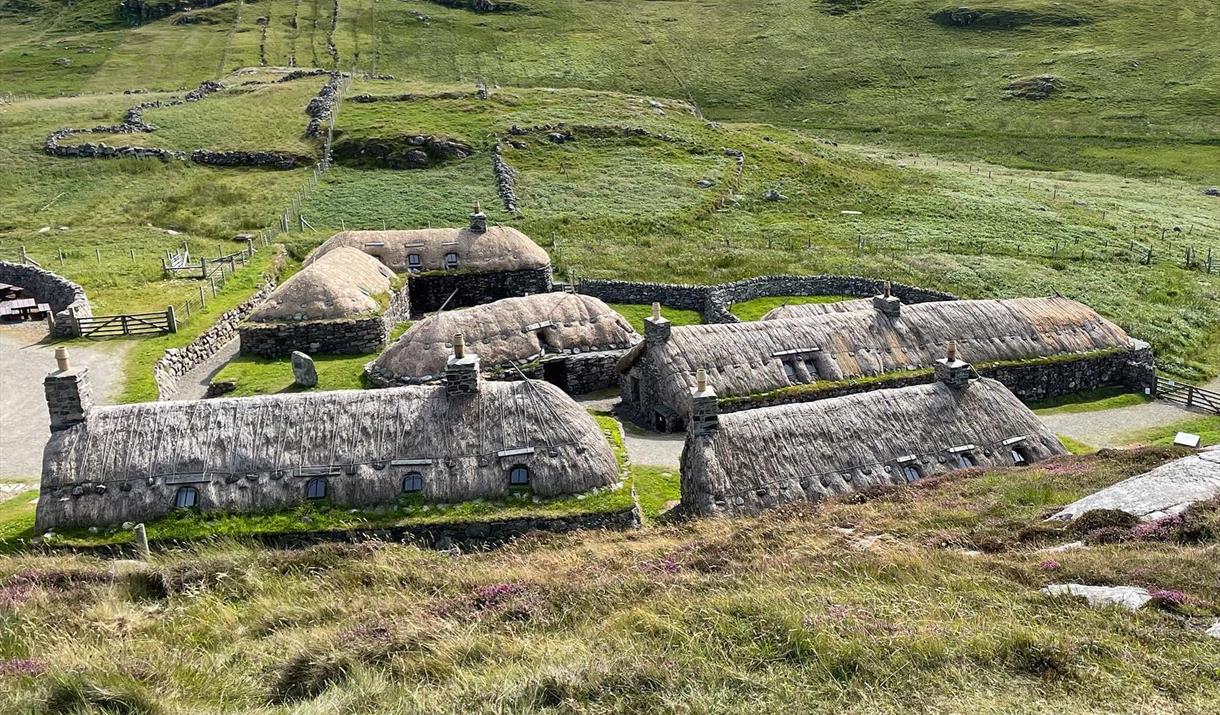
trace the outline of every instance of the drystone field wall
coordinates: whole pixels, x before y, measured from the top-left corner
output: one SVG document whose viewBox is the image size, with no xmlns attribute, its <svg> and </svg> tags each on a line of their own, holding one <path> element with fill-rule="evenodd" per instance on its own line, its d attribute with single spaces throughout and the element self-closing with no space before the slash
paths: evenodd
<svg viewBox="0 0 1220 715">
<path fill-rule="evenodd" d="M 498 194 L 506 211 L 513 215 L 519 215 L 519 204 L 515 189 L 516 172 L 503 158 L 501 145 L 497 143 L 494 147 L 492 153 L 492 165 Z"/>
<path fill-rule="evenodd" d="M 188 160 L 199 164 L 216 166 L 291 169 L 309 162 L 309 158 L 277 151 L 247 150 L 222 151 L 205 149 L 187 151 L 135 145 L 111 146 L 102 142 L 63 143 L 65 139 L 84 134 L 146 134 L 156 131 L 156 126 L 146 121 L 143 116 L 146 110 L 200 101 L 215 92 L 223 90 L 225 86 L 213 81 L 206 81 L 180 99 L 158 100 L 140 103 L 128 110 L 122 123 L 85 128 L 61 128 L 48 135 L 43 144 L 43 152 L 49 155 L 66 158 L 132 158 L 169 160 Z M 311 115 L 310 126 L 315 122 L 313 112 L 328 119 L 338 98 L 337 88 L 341 79 L 339 73 L 331 73 L 333 78 L 323 87 L 323 94 L 329 86 L 334 91 L 321 100 L 322 94 L 311 101 L 306 111 Z M 316 73 L 308 71 L 300 74 L 290 73 L 289 77 L 296 79 Z"/>
<path fill-rule="evenodd" d="M 385 346 L 390 330 L 399 323 L 409 319 L 411 305 L 409 291 L 405 288 L 393 295 L 384 314 L 347 319 L 268 323 L 243 323 L 238 329 L 241 340 L 241 353 L 273 358 L 287 356 L 297 350 L 310 354 L 360 354 L 376 352 Z"/>
<path fill-rule="evenodd" d="M 765 276 L 717 285 L 703 286 L 590 279 L 581 280 L 576 291 L 602 299 L 606 303 L 647 304 L 656 302 L 673 309 L 698 311 L 706 323 L 732 323 L 740 320 L 729 311 L 733 304 L 764 297 L 799 295 L 809 296 L 832 295 L 869 297 L 883 293 L 885 281 L 853 276 L 813 275 L 809 276 Z M 907 304 L 958 299 L 954 295 L 899 283 L 891 283 L 891 292 Z"/>
<path fill-rule="evenodd" d="M 324 134 L 323 126 L 333 115 L 340 96 L 340 90 L 343 80 L 343 75 L 338 72 L 329 72 L 329 78 L 319 91 L 318 95 L 311 99 L 304 112 L 310 117 L 305 132 L 305 137 L 318 138 Z M 295 78 L 307 75 L 299 75 Z"/>
<path fill-rule="evenodd" d="M 505 298 L 546 293 L 552 291 L 552 274 L 550 265 L 541 268 L 484 273 L 438 272 L 410 276 L 410 298 L 412 311 L 416 314 L 437 311 L 443 304 L 448 308 L 466 307 L 488 303 Z"/>
<path fill-rule="evenodd" d="M 93 317 L 92 308 L 82 287 L 66 278 L 36 266 L 0 261 L 0 282 L 21 287 L 30 293 L 30 296 L 48 304 L 53 312 L 54 325 L 51 331 L 51 338 L 67 338 L 76 336 L 76 318 Z"/>
<path fill-rule="evenodd" d="M 993 379 L 1003 384 L 1022 401 L 1033 401 L 1090 391 L 1106 387 L 1121 387 L 1129 391 L 1141 392 L 1155 384 L 1155 367 L 1151 348 L 1145 343 L 1138 343 L 1134 349 L 1012 365 L 974 366 L 978 376 Z M 931 371 L 925 370 L 881 382 L 843 384 L 815 391 L 796 390 L 755 397 L 722 400 L 718 405 L 721 413 L 819 400 L 881 389 L 889 389 L 933 382 L 935 378 Z"/>
<path fill-rule="evenodd" d="M 276 283 L 274 277 L 269 277 L 265 286 L 240 305 L 222 314 L 216 322 L 189 344 L 181 348 L 171 348 L 154 364 L 153 373 L 159 400 L 169 400 L 177 393 L 179 382 L 184 376 L 217 353 L 220 349 L 238 335 L 238 325 L 274 290 Z"/>
</svg>

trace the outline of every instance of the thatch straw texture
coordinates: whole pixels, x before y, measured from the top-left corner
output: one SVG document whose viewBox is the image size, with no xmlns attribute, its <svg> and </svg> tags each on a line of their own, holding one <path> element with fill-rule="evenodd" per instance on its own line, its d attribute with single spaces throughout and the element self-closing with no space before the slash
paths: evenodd
<svg viewBox="0 0 1220 715">
<path fill-rule="evenodd" d="M 873 310 L 873 303 L 871 299 L 857 299 L 823 303 L 808 303 L 779 306 L 764 314 L 761 320 L 769 320 L 808 317 L 832 313 L 866 310 Z"/>
<path fill-rule="evenodd" d="M 341 246 L 356 248 L 376 258 L 396 272 L 447 270 L 445 256 L 450 253 L 458 254 L 458 270 L 472 272 L 495 272 L 542 268 L 550 264 L 549 254 L 527 236 L 514 228 L 503 226 L 489 226 L 484 233 L 473 232 L 466 228 L 444 228 L 411 230 L 349 231 L 336 234 L 321 245 L 306 261 L 307 265 Z M 411 253 L 420 256 L 420 265 L 412 268 L 409 259 Z"/>
<path fill-rule="evenodd" d="M 641 339 L 626 321 L 599 299 L 584 295 L 556 292 L 506 299 L 458 311 L 442 311 L 415 323 L 374 362 L 376 366 L 402 380 L 430 380 L 440 376 L 452 351 L 454 334 L 462 333 L 469 349 L 478 354 L 485 366 L 521 363 L 549 354 L 578 354 L 631 347 Z"/>
<path fill-rule="evenodd" d="M 682 457 L 681 488 L 683 507 L 695 513 L 751 513 L 797 499 L 816 500 L 872 486 L 907 483 L 902 464 L 916 464 L 921 477 L 960 468 L 955 448 L 965 447 L 978 466 L 1013 466 L 1011 447 L 1018 446 L 1029 462 L 1067 453 L 1057 439 L 1003 384 L 982 378 L 960 392 L 938 383 L 864 393 L 812 402 L 765 408 L 721 415 L 719 430 L 705 436 L 688 435 Z M 1003 443 L 1014 438 L 1024 438 L 1011 446 Z"/>
<path fill-rule="evenodd" d="M 790 319 L 674 327 L 667 342 L 630 352 L 619 365 L 622 373 L 644 360 L 645 378 L 657 380 L 656 393 L 662 402 L 684 415 L 697 368 L 707 369 L 720 397 L 752 395 L 806 382 L 789 378 L 777 353 L 800 350 L 816 367 L 816 379 L 833 381 L 933 366 L 935 360 L 943 356 L 949 343 L 955 341 L 964 360 L 976 364 L 1093 352 L 1104 349 L 1132 347 L 1131 338 L 1120 328 L 1084 305 L 1063 297 L 998 300 L 962 300 L 903 305 L 900 317 L 891 318 L 875 310 L 848 311 Z"/>
<path fill-rule="evenodd" d="M 604 435 L 589 414 L 556 387 L 539 382 L 484 382 L 476 396 L 450 397 L 443 386 L 412 386 L 373 391 L 343 391 L 198 401 L 149 403 L 97 408 L 85 423 L 53 435 L 46 449 L 38 517 L 39 526 L 108 524 L 154 517 L 171 509 L 178 484 L 189 482 L 199 490 L 203 508 L 243 511 L 286 507 L 302 501 L 307 476 L 328 475 L 329 495 L 336 503 L 358 505 L 391 502 L 398 497 L 405 473 L 421 472 L 427 500 L 456 501 L 507 494 L 509 468 L 518 463 L 529 467 L 531 492 L 545 496 L 579 492 L 617 482 L 617 463 Z M 81 496 L 71 493 L 83 484 Z"/>
<path fill-rule="evenodd" d="M 383 310 L 391 292 L 394 274 L 377 260 L 353 248 L 343 247 L 327 254 L 323 259 L 313 262 L 288 279 L 269 295 L 263 303 L 250 314 L 249 321 L 262 323 L 313 320 L 328 320 L 374 314 Z"/>
</svg>

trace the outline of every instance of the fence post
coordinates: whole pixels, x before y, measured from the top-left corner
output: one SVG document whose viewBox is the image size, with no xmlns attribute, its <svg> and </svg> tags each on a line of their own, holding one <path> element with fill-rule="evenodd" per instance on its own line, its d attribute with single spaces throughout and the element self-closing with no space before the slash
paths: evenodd
<svg viewBox="0 0 1220 715">
<path fill-rule="evenodd" d="M 175 309 L 173 305 L 169 305 L 166 310 L 166 319 L 168 332 L 173 333 L 177 333 L 177 319 Z"/>
<path fill-rule="evenodd" d="M 205 258 L 201 257 L 200 260 L 201 279 L 207 279 L 208 275 L 207 267 Z"/>
<path fill-rule="evenodd" d="M 201 283 L 198 288 L 201 305 L 201 309 L 206 307 L 204 287 Z"/>
</svg>

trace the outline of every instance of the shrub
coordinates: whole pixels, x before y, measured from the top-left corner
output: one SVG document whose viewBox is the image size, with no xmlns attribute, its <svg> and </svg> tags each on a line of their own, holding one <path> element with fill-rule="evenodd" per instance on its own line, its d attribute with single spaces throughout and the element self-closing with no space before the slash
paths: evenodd
<svg viewBox="0 0 1220 715">
<path fill-rule="evenodd" d="M 161 712 L 161 708 L 144 692 L 132 684 L 112 685 L 100 684 L 79 673 L 53 677 L 43 702 L 44 712 L 50 715 L 84 711 L 105 713 L 109 715 L 151 715 Z"/>
<path fill-rule="evenodd" d="M 1087 535 L 1094 531 L 1109 528 L 1115 528 L 1130 529 L 1139 523 L 1139 518 L 1124 511 L 1111 509 L 1095 509 L 1084 512 L 1071 525 L 1072 530 L 1078 534 Z"/>
<path fill-rule="evenodd" d="M 316 652 L 303 650 L 287 661 L 280 669 L 278 677 L 271 690 L 270 697 L 272 702 L 280 704 L 315 698 L 331 686 L 345 680 L 350 674 L 353 663 L 347 654 L 331 650 Z"/>
</svg>

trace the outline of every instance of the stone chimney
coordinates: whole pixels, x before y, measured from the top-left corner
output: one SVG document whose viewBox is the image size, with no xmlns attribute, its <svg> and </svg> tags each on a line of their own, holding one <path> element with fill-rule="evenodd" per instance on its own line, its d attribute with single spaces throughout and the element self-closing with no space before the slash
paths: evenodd
<svg viewBox="0 0 1220 715">
<path fill-rule="evenodd" d="M 485 233 L 487 229 L 487 218 L 486 214 L 482 212 L 480 203 L 476 201 L 473 212 L 469 216 L 470 221 L 469 230 L 475 233 Z"/>
<path fill-rule="evenodd" d="M 645 332 L 645 341 L 648 346 L 664 344 L 670 338 L 671 332 L 671 326 L 669 320 L 661 316 L 659 301 L 652 303 L 652 316 L 644 320 Z"/>
<path fill-rule="evenodd" d="M 873 305 L 878 311 L 891 318 L 896 318 L 900 316 L 902 303 L 898 298 L 892 295 L 890 281 L 884 281 L 884 295 L 877 295 L 873 297 Z"/>
<path fill-rule="evenodd" d="M 52 433 L 64 430 L 86 421 L 93 407 L 93 401 L 87 368 L 71 369 L 67 348 L 57 347 L 55 353 L 57 370 L 47 375 L 44 380 L 44 389 L 50 415 L 50 429 Z"/>
<path fill-rule="evenodd" d="M 708 384 L 706 370 L 701 368 L 696 372 L 696 384 L 691 393 L 691 407 L 689 421 L 689 429 L 692 435 L 708 435 L 718 430 L 719 426 L 717 396 L 714 390 Z"/>
<path fill-rule="evenodd" d="M 975 377 L 975 372 L 971 364 L 959 359 L 957 353 L 957 346 L 955 341 L 951 341 L 948 346 L 945 357 L 937 360 L 934 367 L 936 380 L 945 383 L 949 388 L 957 390 L 964 389 L 969 386 L 969 381 Z"/>
<path fill-rule="evenodd" d="M 479 392 L 480 370 L 480 360 L 476 354 L 467 354 L 463 335 L 459 333 L 453 336 L 454 351 L 452 356 L 448 359 L 443 380 L 448 394 L 452 396 L 475 395 Z"/>
</svg>

